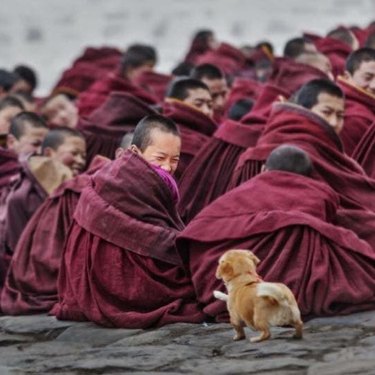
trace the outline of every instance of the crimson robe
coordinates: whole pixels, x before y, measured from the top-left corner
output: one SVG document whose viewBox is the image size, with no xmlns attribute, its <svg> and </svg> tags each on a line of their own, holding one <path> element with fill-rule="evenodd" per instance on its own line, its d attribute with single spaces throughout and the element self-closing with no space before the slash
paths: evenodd
<svg viewBox="0 0 375 375">
<path fill-rule="evenodd" d="M 172 76 L 152 71 L 145 71 L 135 79 L 135 84 L 143 88 L 148 92 L 152 93 L 158 100 L 160 103 L 164 100 L 168 86 L 172 79 Z"/>
<path fill-rule="evenodd" d="M 352 155 L 354 150 L 368 129 L 371 124 L 375 122 L 375 97 L 363 90 L 350 84 L 340 76 L 338 79 L 338 83 L 345 95 L 345 117 L 343 130 L 340 134 L 344 147 L 345 152 L 349 155 Z"/>
<path fill-rule="evenodd" d="M 189 164 L 181 178 L 180 185 L 180 193 L 181 197 L 179 205 L 179 210 L 184 222 L 188 222 L 202 209 L 211 202 L 226 192 L 233 171 L 240 155 L 248 147 L 255 145 L 257 140 L 261 133 L 264 125 L 246 125 L 230 120 L 226 120 L 218 129 L 205 145 Z"/>
<path fill-rule="evenodd" d="M 191 282 L 180 256 L 176 251 L 175 242 L 176 235 L 184 227 L 173 202 L 172 192 L 154 169 L 143 159 L 128 150 L 122 157 L 106 165 L 92 177 L 89 186 L 82 192 L 74 216 L 74 220 L 65 247 L 65 252 L 59 278 L 59 302 L 51 311 L 58 319 L 69 320 L 90 320 L 103 326 L 130 328 L 145 328 L 177 322 L 201 322 L 205 317 L 198 308 Z"/>
<path fill-rule="evenodd" d="M 115 150 L 119 147 L 121 141 L 124 135 L 130 132 L 134 131 L 136 125 L 142 118 L 148 115 L 157 114 L 146 103 L 134 96 L 127 93 L 114 91 L 110 93 L 108 97 L 102 105 L 94 111 L 86 118 L 80 118 L 77 128 L 84 134 L 87 145 L 87 160 L 89 164 L 96 154 L 102 155 L 113 160 L 115 154 Z"/>
<path fill-rule="evenodd" d="M 362 167 L 365 171 L 371 178 L 375 179 L 375 120 L 372 125 L 368 127 L 368 129 L 354 150 L 352 156 Z"/>
<path fill-rule="evenodd" d="M 78 107 L 80 116 L 88 116 L 96 109 L 100 107 L 105 101 L 111 92 L 116 91 L 124 92 L 132 95 L 149 104 L 156 104 L 158 99 L 143 89 L 134 85 L 131 81 L 121 77 L 119 74 L 109 73 L 101 79 L 97 81 L 78 97 Z"/>
<path fill-rule="evenodd" d="M 105 69 L 107 71 L 111 71 L 115 70 L 118 66 L 123 53 L 119 49 L 111 47 L 105 46 L 103 47 L 87 47 L 80 56 L 76 58 L 72 65 L 75 66 L 82 63 L 88 63 L 97 67 L 101 69 Z"/>
<path fill-rule="evenodd" d="M 273 149 L 282 144 L 288 143 L 298 146 L 309 154 L 314 166 L 314 177 L 323 181 L 330 185 L 340 196 L 340 223 L 367 241 L 375 248 L 375 202 L 373 198 L 375 191 L 375 180 L 370 179 L 356 161 L 343 153 L 343 149 L 340 139 L 329 125 L 320 117 L 308 110 L 292 104 L 275 104 L 273 111 L 262 134 L 255 147 L 248 148 L 241 156 L 232 177 L 229 188 L 236 186 L 260 173 L 261 167 Z"/>
<path fill-rule="evenodd" d="M 228 249 L 250 249 L 261 260 L 257 270 L 265 281 L 282 282 L 289 286 L 295 295 L 303 317 L 343 314 L 375 308 L 375 252 L 365 241 L 361 240 L 351 231 L 333 224 L 339 204 L 339 196 L 325 184 L 307 177 L 287 172 L 272 171 L 263 173 L 214 201 L 196 216 L 179 236 L 177 242 L 180 252 L 186 252 L 189 259 L 190 270 L 198 301 L 204 306 L 203 311 L 219 321 L 226 318 L 226 307 L 224 303 L 214 298 L 212 292 L 217 289 L 223 289 L 223 282 L 214 277 L 220 256 Z"/>
<path fill-rule="evenodd" d="M 176 180 L 178 180 L 195 155 L 200 151 L 203 146 L 209 139 L 217 129 L 217 125 L 207 116 L 193 107 L 177 100 L 171 100 L 167 102 L 164 102 L 162 112 L 164 116 L 173 120 L 178 125 L 181 135 L 182 140 L 180 160 L 178 167 L 175 173 Z"/>
<path fill-rule="evenodd" d="M 89 176 L 102 167 L 109 159 L 97 158 L 90 167 L 88 172 L 65 182 L 45 200 L 29 221 L 23 231 L 11 260 L 4 287 L 1 295 L 0 306 L 3 313 L 9 315 L 21 315 L 48 312 L 58 300 L 57 289 L 57 279 L 61 261 L 63 247 L 71 224 L 73 220 L 73 214 L 82 190 L 89 183 Z"/>
</svg>

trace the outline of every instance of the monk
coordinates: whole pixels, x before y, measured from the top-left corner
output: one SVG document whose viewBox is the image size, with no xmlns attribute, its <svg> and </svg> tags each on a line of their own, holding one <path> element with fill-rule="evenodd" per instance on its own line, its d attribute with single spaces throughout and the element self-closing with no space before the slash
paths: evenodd
<svg viewBox="0 0 375 375">
<path fill-rule="evenodd" d="M 76 105 L 74 101 L 65 94 L 59 93 L 51 96 L 45 101 L 41 107 L 40 112 L 43 117 L 51 127 L 61 127 L 76 128 L 78 121 L 78 110 Z"/>
<path fill-rule="evenodd" d="M 182 141 L 181 156 L 180 162 L 176 174 L 176 179 L 179 179 L 185 169 L 192 159 L 218 127 L 213 120 L 213 107 L 212 98 L 209 89 L 206 84 L 198 80 L 190 78 L 184 78 L 173 81 L 167 93 L 166 98 L 163 104 L 163 114 L 177 123 L 180 129 Z"/>
<path fill-rule="evenodd" d="M 375 50 L 368 48 L 362 48 L 350 54 L 346 62 L 345 75 L 338 78 L 338 83 L 344 92 L 346 97 L 345 112 L 345 126 L 340 136 L 343 142 L 346 154 L 352 155 L 355 148 L 370 126 L 375 120 Z"/>
<path fill-rule="evenodd" d="M 175 249 L 176 234 L 184 228 L 177 211 L 178 191 L 172 175 L 177 169 L 181 144 L 181 139 L 176 125 L 170 120 L 158 115 L 143 118 L 135 129 L 131 147 L 123 156 L 105 166 L 92 177 L 89 185 L 82 193 L 75 212 L 73 224 L 68 236 L 58 285 L 59 301 L 51 312 L 60 320 L 89 320 L 108 327 L 145 328 L 176 322 L 201 322 L 204 316 L 197 307 L 193 289 L 182 259 Z"/>
<path fill-rule="evenodd" d="M 13 73 L 17 75 L 16 81 L 12 87 L 11 90 L 12 93 L 22 93 L 30 95 L 32 98 L 34 92 L 38 85 L 38 79 L 37 74 L 34 69 L 29 66 L 25 65 L 18 65 L 13 69 Z"/>
<path fill-rule="evenodd" d="M 6 145 L 7 134 L 8 134 L 11 121 L 13 117 L 25 109 L 21 101 L 13 96 L 8 96 L 0 100 L 0 147 L 5 147 Z"/>
<path fill-rule="evenodd" d="M 210 91 L 212 100 L 213 116 L 216 122 L 220 123 L 223 118 L 225 110 L 226 104 L 227 99 L 229 91 L 229 87 L 225 76 L 223 72 L 219 68 L 214 65 L 210 64 L 202 64 L 194 68 L 190 75 L 191 78 L 199 80 L 206 84 Z"/>
<path fill-rule="evenodd" d="M 5 244 L 8 255 L 13 253 L 22 232 L 30 218 L 47 197 L 63 182 L 68 179 L 81 173 L 85 167 L 85 159 L 86 147 L 84 139 L 80 133 L 74 129 L 64 128 L 51 130 L 46 136 L 42 144 L 42 156 L 31 156 L 22 163 L 22 170 L 19 178 L 8 195 L 5 220 Z"/>
<path fill-rule="evenodd" d="M 109 73 L 89 87 L 86 91 L 79 95 L 78 100 L 78 107 L 80 116 L 87 116 L 102 104 L 111 92 L 116 91 L 120 91 L 131 94 L 135 96 L 148 104 L 155 104 L 158 102 L 157 98 L 140 87 L 136 86 L 135 81 L 141 74 L 147 71 L 152 71 L 157 61 L 156 52 L 153 47 L 135 44 L 129 47 L 123 56 L 117 73 Z"/>
<path fill-rule="evenodd" d="M 294 59 L 306 52 L 314 53 L 318 52 L 313 42 L 311 41 L 307 38 L 300 37 L 296 37 L 287 41 L 284 47 L 283 52 L 283 56 L 286 58 Z"/>
<path fill-rule="evenodd" d="M 203 306 L 203 311 L 219 322 L 227 319 L 225 304 L 213 297 L 213 290 L 223 288 L 222 282 L 214 278 L 218 260 L 225 251 L 232 248 L 249 249 L 261 260 L 257 270 L 264 281 L 282 282 L 289 286 L 296 296 L 302 315 L 306 318 L 350 313 L 375 308 L 374 286 L 375 256 L 373 249 L 351 231 L 335 225 L 335 218 L 339 205 L 339 197 L 328 185 L 312 178 L 313 165 L 307 153 L 292 145 L 284 145 L 273 150 L 266 162 L 264 172 L 214 201 L 196 216 L 178 237 L 177 243 L 180 253 L 187 253 L 192 279 L 198 300 Z"/>
<path fill-rule="evenodd" d="M 16 82 L 18 77 L 17 75 L 9 71 L 4 69 L 0 69 L 0 99 L 4 98 L 5 97 L 10 93 L 12 88 Z"/>
</svg>

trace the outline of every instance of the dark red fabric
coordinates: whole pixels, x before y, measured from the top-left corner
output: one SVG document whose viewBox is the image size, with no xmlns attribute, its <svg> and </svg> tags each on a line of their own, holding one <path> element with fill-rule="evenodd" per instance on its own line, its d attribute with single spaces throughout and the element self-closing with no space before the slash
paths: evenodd
<svg viewBox="0 0 375 375">
<path fill-rule="evenodd" d="M 369 125 L 367 132 L 365 133 L 353 152 L 352 157 L 362 166 L 365 171 L 371 178 L 375 179 L 375 121 L 370 127 Z"/>
<path fill-rule="evenodd" d="M 228 98 L 226 102 L 226 112 L 238 101 L 242 99 L 250 99 L 255 101 L 258 97 L 260 92 L 263 85 L 259 82 L 254 80 L 243 78 L 236 78 L 232 84 Z"/>
<path fill-rule="evenodd" d="M 288 93 L 287 97 L 288 97 L 295 92 L 306 83 L 313 79 L 326 79 L 328 78 L 326 74 L 320 70 L 314 67 L 309 65 L 296 62 L 291 59 L 285 58 L 276 58 L 274 64 L 274 70 L 268 82 L 273 85 L 278 87 Z"/>
<path fill-rule="evenodd" d="M 197 65 L 207 63 L 212 64 L 220 68 L 224 73 L 232 75 L 239 71 L 245 67 L 246 60 L 245 56 L 241 50 L 237 48 L 226 43 L 221 43 L 217 49 L 213 49 L 209 50 L 197 58 Z"/>
<path fill-rule="evenodd" d="M 106 70 L 100 68 L 88 63 L 83 62 L 76 64 L 64 71 L 61 77 L 54 87 L 52 91 L 52 95 L 60 93 L 76 96 L 88 89 L 93 83 L 102 77 L 106 74 Z"/>
<path fill-rule="evenodd" d="M 0 147 L 0 189 L 8 185 L 14 178 L 14 176 L 17 176 L 19 172 L 21 167 L 16 154 L 9 150 Z"/>
<path fill-rule="evenodd" d="M 73 66 L 83 63 L 88 63 L 100 68 L 109 71 L 114 70 L 118 67 L 122 55 L 121 51 L 116 48 L 105 46 L 103 47 L 88 47 L 84 50 L 83 54 L 74 61 Z"/>
<path fill-rule="evenodd" d="M 98 154 L 102 155 L 110 159 L 114 159 L 115 150 L 118 148 L 123 136 L 129 132 L 133 131 L 138 122 L 144 117 L 156 113 L 146 103 L 132 95 L 122 92 L 110 92 L 108 97 L 101 106 L 91 113 L 89 117 L 80 119 L 77 128 L 84 134 L 87 144 L 87 159 L 89 163 Z"/>
<path fill-rule="evenodd" d="M 159 102 L 163 101 L 169 84 L 173 77 L 170 75 L 163 74 L 152 71 L 145 71 L 135 79 L 135 84 L 143 88 L 148 92 L 149 92 L 157 98 Z"/>
<path fill-rule="evenodd" d="M 345 69 L 345 64 L 347 56 L 352 52 L 352 48 L 348 45 L 340 40 L 328 37 L 324 37 L 316 41 L 315 44 L 316 48 L 322 53 L 328 57 L 332 65 L 332 71 L 334 76 L 336 77 L 344 73 Z"/>
<path fill-rule="evenodd" d="M 354 150 L 370 126 L 375 120 L 375 97 L 358 88 L 351 85 L 341 77 L 339 76 L 338 83 L 345 95 L 345 118 L 343 130 L 340 134 L 344 147 L 345 152 L 349 155 L 352 155 Z"/>
<path fill-rule="evenodd" d="M 88 90 L 79 95 L 78 100 L 78 107 L 80 116 L 87 116 L 89 115 L 103 104 L 111 92 L 116 91 L 124 92 L 132 95 L 149 104 L 156 104 L 158 99 L 141 88 L 136 86 L 128 80 L 121 78 L 118 74 L 110 73 L 90 86 Z"/>
<path fill-rule="evenodd" d="M 327 183 L 340 195 L 340 209 L 346 210 L 341 213 L 346 216 L 343 222 L 351 230 L 355 230 L 358 236 L 369 242 L 375 250 L 375 229 L 374 222 L 375 202 L 373 198 L 375 190 L 375 180 L 370 179 L 353 159 L 344 154 L 341 142 L 330 126 L 322 119 L 310 111 L 292 104 L 276 104 L 267 124 L 255 147 L 247 149 L 241 156 L 232 177 L 230 188 L 238 185 L 259 173 L 261 166 L 265 161 L 272 150 L 278 146 L 285 143 L 296 145 L 306 151 L 310 156 L 314 165 L 314 177 Z M 358 225 L 358 219 L 363 223 L 362 227 Z"/>
<path fill-rule="evenodd" d="M 201 322 L 205 317 L 198 309 L 190 279 L 186 273 L 181 258 L 175 249 L 175 238 L 183 226 L 173 201 L 172 193 L 156 171 L 146 162 L 138 156 L 128 151 L 123 157 L 105 166 L 92 177 L 90 185 L 82 193 L 74 215 L 74 221 L 67 240 L 59 281 L 59 302 L 52 311 L 58 319 L 79 320 L 88 319 L 100 325 L 129 328 L 144 328 L 176 322 Z"/>
<path fill-rule="evenodd" d="M 179 249 L 188 253 L 191 273 L 198 300 L 204 305 L 204 312 L 220 320 L 225 316 L 226 307 L 224 303 L 215 299 L 212 294 L 212 290 L 224 288 L 222 282 L 214 277 L 219 257 L 227 250 L 233 248 L 248 249 L 254 252 L 261 260 L 257 270 L 264 280 L 282 282 L 289 286 L 295 294 L 301 311 L 304 317 L 344 314 L 375 308 L 374 280 L 375 264 L 375 253 L 369 245 L 357 237 L 353 232 L 333 224 L 340 199 L 327 185 L 309 178 L 285 172 L 271 171 L 260 175 L 221 197 L 203 210 L 185 229 L 179 236 L 177 242 Z"/>
<path fill-rule="evenodd" d="M 173 100 L 168 102 L 163 103 L 163 115 L 173 120 L 178 125 L 181 134 L 182 142 L 180 160 L 178 167 L 175 173 L 176 180 L 178 180 L 195 155 L 200 151 L 203 146 L 217 129 L 217 125 L 207 116 L 198 110 L 177 100 Z"/>
<path fill-rule="evenodd" d="M 187 63 L 191 63 L 189 64 L 197 65 L 197 59 L 202 55 L 211 49 L 209 43 L 208 38 L 195 37 L 192 41 L 191 45 L 188 52 L 187 53 L 184 60 Z"/>
<path fill-rule="evenodd" d="M 57 291 L 57 279 L 60 266 L 63 247 L 70 226 L 73 220 L 73 214 L 82 190 L 89 183 L 89 175 L 94 173 L 110 160 L 102 158 L 97 158 L 87 173 L 78 176 L 64 183 L 43 203 L 32 217 L 26 226 L 15 249 L 1 296 L 0 304 L 2 312 L 8 315 L 21 315 L 48 312 L 58 300 Z"/>
<path fill-rule="evenodd" d="M 360 47 L 364 47 L 368 36 L 369 34 L 369 30 L 366 28 L 360 28 L 357 26 L 353 26 L 349 28 L 353 33 L 357 39 Z"/>
<path fill-rule="evenodd" d="M 248 147 L 255 145 L 257 140 L 261 133 L 264 125 L 246 125 L 230 120 L 226 120 L 219 128 L 195 157 L 186 169 L 180 181 L 180 193 L 181 197 L 179 205 L 179 211 L 185 223 L 189 221 L 208 204 L 226 192 L 229 183 L 234 169 L 241 153 Z"/>
</svg>

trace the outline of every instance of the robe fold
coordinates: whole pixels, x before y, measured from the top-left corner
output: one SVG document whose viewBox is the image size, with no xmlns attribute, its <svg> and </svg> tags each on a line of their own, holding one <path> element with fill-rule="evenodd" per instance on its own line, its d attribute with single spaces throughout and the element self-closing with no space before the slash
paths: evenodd
<svg viewBox="0 0 375 375">
<path fill-rule="evenodd" d="M 88 172 L 65 182 L 45 200 L 27 224 L 19 240 L 11 261 L 3 290 L 1 295 L 0 306 L 3 313 L 9 315 L 22 315 L 48 312 L 58 300 L 57 291 L 57 280 L 64 243 L 66 239 L 68 231 L 73 220 L 73 214 L 82 190 L 89 183 L 89 177 L 110 160 L 102 158 L 96 158 L 90 167 Z"/>
<path fill-rule="evenodd" d="M 157 114 L 146 103 L 132 95 L 122 92 L 110 92 L 108 97 L 101 106 L 91 113 L 89 117 L 80 119 L 77 128 L 84 134 L 87 144 L 87 158 L 88 164 L 98 154 L 113 159 L 115 154 L 115 150 L 118 148 L 123 136 L 129 132 L 134 131 L 136 125 L 142 118 L 148 115 Z"/>
<path fill-rule="evenodd" d="M 87 116 L 89 115 L 103 104 L 111 92 L 116 91 L 124 92 L 134 96 L 148 104 L 156 104 L 158 99 L 141 88 L 136 86 L 128 80 L 120 77 L 118 74 L 112 73 L 108 73 L 107 75 L 90 86 L 88 90 L 79 95 L 77 104 L 78 106 L 80 116 Z"/>
<path fill-rule="evenodd" d="M 181 197 L 179 205 L 179 211 L 185 223 L 190 221 L 198 212 L 211 202 L 226 192 L 229 183 L 234 169 L 240 155 L 249 147 L 255 145 L 257 140 L 261 133 L 264 125 L 246 125 L 230 120 L 226 120 L 218 129 L 187 167 L 180 181 L 180 193 Z"/>
<path fill-rule="evenodd" d="M 176 234 L 184 228 L 176 209 L 171 191 L 153 167 L 129 150 L 124 156 L 106 165 L 92 177 L 89 186 L 83 190 L 74 215 L 74 220 L 67 239 L 58 285 L 59 301 L 51 311 L 58 319 L 69 320 L 90 320 L 98 324 L 111 327 L 136 328 L 145 328 L 177 322 L 201 322 L 205 316 L 198 308 L 190 278 L 175 247 Z"/>
<path fill-rule="evenodd" d="M 338 79 L 338 83 L 345 95 L 345 113 L 344 126 L 340 134 L 344 147 L 345 152 L 349 155 L 352 155 L 354 150 L 372 123 L 375 123 L 375 96 L 372 95 L 361 89 L 350 84 L 340 76 Z"/>
<path fill-rule="evenodd" d="M 260 175 L 222 196 L 208 206 L 195 217 L 178 237 L 177 244 L 181 252 L 187 252 L 193 282 L 198 300 L 204 306 L 203 311 L 220 322 L 226 318 L 226 304 L 214 298 L 211 292 L 218 289 L 224 290 L 222 280 L 216 280 L 215 273 L 220 256 L 227 250 L 235 248 L 252 250 L 261 261 L 257 268 L 258 273 L 265 281 L 282 282 L 289 286 L 295 295 L 302 314 L 305 318 L 349 313 L 375 308 L 375 251 L 364 241 L 359 239 L 353 232 L 333 224 L 339 203 L 339 196 L 325 184 L 306 177 L 287 172 L 271 171 Z"/>
<path fill-rule="evenodd" d="M 171 119 L 178 125 L 181 135 L 182 142 L 180 160 L 178 167 L 175 173 L 176 180 L 178 180 L 195 155 L 200 151 L 203 146 L 209 139 L 217 129 L 217 126 L 213 120 L 198 110 L 191 106 L 174 99 L 168 101 L 163 104 L 162 114 L 166 117 Z"/>
<path fill-rule="evenodd" d="M 141 74 L 135 79 L 135 84 L 143 88 L 148 92 L 149 92 L 157 98 L 160 103 L 164 100 L 165 96 L 168 86 L 171 81 L 173 77 L 170 75 L 160 73 L 152 71 L 146 71 Z"/>
<path fill-rule="evenodd" d="M 330 126 L 321 118 L 310 111 L 292 104 L 275 104 L 273 111 L 265 128 L 255 147 L 248 148 L 241 156 L 236 167 L 229 187 L 232 188 L 253 177 L 260 172 L 262 166 L 273 149 L 282 144 L 288 143 L 299 147 L 308 153 L 313 162 L 314 170 L 314 177 L 325 182 L 340 195 L 340 207 L 346 217 L 345 222 L 349 229 L 355 230 L 358 236 L 368 241 L 375 250 L 375 227 L 373 227 L 375 211 L 375 202 L 373 198 L 375 191 L 375 181 L 367 176 L 357 162 L 343 153 L 343 147 L 339 138 Z M 363 220 L 363 227 L 358 226 L 358 220 Z M 369 228 L 365 223 L 371 224 Z"/>
<path fill-rule="evenodd" d="M 354 150 L 352 156 L 362 167 L 365 171 L 369 177 L 375 179 L 375 120 L 372 125 L 368 127 L 367 131 L 364 134 Z"/>
</svg>

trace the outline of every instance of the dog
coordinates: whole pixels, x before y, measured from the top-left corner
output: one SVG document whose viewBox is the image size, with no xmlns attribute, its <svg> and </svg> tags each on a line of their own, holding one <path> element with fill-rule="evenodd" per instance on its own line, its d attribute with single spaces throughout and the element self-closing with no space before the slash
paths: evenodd
<svg viewBox="0 0 375 375">
<path fill-rule="evenodd" d="M 214 296 L 218 299 L 226 301 L 230 317 L 230 322 L 236 333 L 233 339 L 234 341 L 245 339 L 244 325 L 262 333 L 258 336 L 250 339 L 251 342 L 258 342 L 269 339 L 271 336 L 269 327 L 273 326 L 292 325 L 295 329 L 294 338 L 302 338 L 303 334 L 303 323 L 301 319 L 301 315 L 295 298 L 292 292 L 286 285 L 279 283 L 263 282 L 255 270 L 260 261 L 250 250 L 241 250 L 233 249 L 226 252 L 220 257 L 218 266 L 216 272 L 216 278 L 223 280 L 228 292 L 228 295 L 219 291 L 214 291 Z"/>
</svg>

